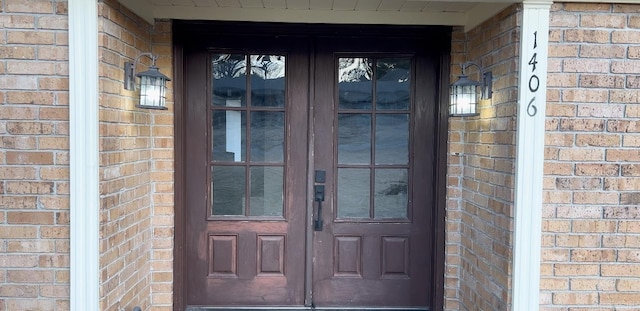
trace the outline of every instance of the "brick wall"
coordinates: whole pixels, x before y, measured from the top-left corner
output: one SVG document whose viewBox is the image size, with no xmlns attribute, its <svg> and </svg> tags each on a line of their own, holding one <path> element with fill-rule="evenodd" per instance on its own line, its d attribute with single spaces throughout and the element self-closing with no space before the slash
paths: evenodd
<svg viewBox="0 0 640 311">
<path fill-rule="evenodd" d="M 493 73 L 493 98 L 479 103 L 479 117 L 454 117 L 450 119 L 449 143 L 447 229 L 446 310 L 509 310 L 512 249 L 512 231 L 515 143 L 515 119 L 517 95 L 516 85 L 519 36 L 518 20 L 520 6 L 514 5 L 477 27 L 465 33 L 460 29 L 454 29 L 452 48 L 452 83 L 461 72 L 459 64 L 468 61 L 474 61 Z M 476 66 L 467 68 L 467 73 L 472 79 L 481 80 Z"/>
<path fill-rule="evenodd" d="M 0 310 L 69 310 L 69 246 L 68 85 L 68 56 L 67 1 L 43 0 L 5 0 L 0 3 L 0 92 Z"/>
<path fill-rule="evenodd" d="M 549 68 L 545 163 L 545 203 L 544 207 L 541 294 L 541 310 L 566 310 L 572 308 L 583 310 L 638 310 L 640 303 L 640 111 L 640 5 L 585 4 L 559 3 L 553 5 L 550 22 Z"/>
<path fill-rule="evenodd" d="M 135 15 L 114 0 L 104 0 L 99 4 L 100 153 L 101 229 L 100 253 L 101 283 L 100 304 L 101 310 L 129 310 L 138 305 L 145 310 L 155 310 L 151 306 L 170 306 L 171 296 L 173 177 L 173 135 L 172 98 L 168 98 L 170 110 L 164 111 L 139 109 L 135 107 L 138 101 L 138 92 L 125 90 L 123 86 L 123 65 L 125 61 L 133 61 L 140 53 L 151 52 L 160 57 L 156 64 L 164 74 L 171 76 L 172 71 L 171 44 L 171 22 L 161 22 L 151 25 Z M 145 70 L 151 63 L 150 58 L 143 56 L 140 60 L 144 65 L 137 66 L 137 72 Z"/>
<path fill-rule="evenodd" d="M 173 85 L 170 81 L 168 85 L 167 103 L 168 111 L 153 111 L 152 118 L 151 135 L 152 139 L 151 158 L 151 183 L 152 187 L 151 200 L 153 205 L 151 223 L 153 229 L 152 236 L 153 240 L 151 258 L 151 311 L 173 310 L 173 270 L 174 224 L 174 141 Z M 173 60 L 172 25 L 171 21 L 156 21 L 152 35 L 153 53 L 159 57 L 157 64 L 161 71 L 169 77 L 173 77 Z"/>
</svg>

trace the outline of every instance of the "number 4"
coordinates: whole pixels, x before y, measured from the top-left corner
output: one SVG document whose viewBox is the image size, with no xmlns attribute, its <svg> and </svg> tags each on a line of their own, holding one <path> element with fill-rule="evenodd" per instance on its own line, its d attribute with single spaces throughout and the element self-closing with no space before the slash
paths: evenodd
<svg viewBox="0 0 640 311">
<path fill-rule="evenodd" d="M 528 64 L 533 66 L 532 71 L 533 72 L 535 72 L 536 68 L 536 64 L 538 63 L 536 59 L 537 55 L 537 53 L 534 53 L 532 57 L 528 63 Z"/>
</svg>

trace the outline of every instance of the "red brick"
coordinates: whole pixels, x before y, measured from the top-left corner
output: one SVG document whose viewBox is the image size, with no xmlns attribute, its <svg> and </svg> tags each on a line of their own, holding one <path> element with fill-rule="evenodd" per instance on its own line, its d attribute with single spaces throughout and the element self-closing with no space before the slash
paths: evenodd
<svg viewBox="0 0 640 311">
<path fill-rule="evenodd" d="M 0 57 L 4 59 L 35 59 L 35 48 L 27 46 L 8 46 L 0 46 Z"/>
<path fill-rule="evenodd" d="M 603 212 L 602 207 L 596 206 L 557 206 L 556 217 L 560 218 L 569 219 L 598 219 L 602 218 Z"/>
<path fill-rule="evenodd" d="M 640 192 L 632 192 L 630 193 L 621 193 L 620 202 L 620 204 L 627 205 L 640 205 Z"/>
<path fill-rule="evenodd" d="M 0 226 L 0 238 L 5 239 L 18 239 L 37 238 L 37 228 L 33 226 Z"/>
<path fill-rule="evenodd" d="M 0 166 L 0 180 L 18 180 L 31 179 L 35 179 L 36 175 L 36 168 L 32 167 L 18 166 Z"/>
<path fill-rule="evenodd" d="M 583 87 L 602 88 L 623 88 L 625 85 L 625 76 L 607 75 L 592 75 L 584 74 L 580 75 L 579 86 Z"/>
<path fill-rule="evenodd" d="M 616 289 L 619 291 L 631 291 L 635 292 L 639 290 L 640 288 L 640 279 L 618 279 L 616 283 Z"/>
<path fill-rule="evenodd" d="M 640 72 L 640 60 L 625 60 L 617 61 L 615 60 L 611 62 L 611 72 L 614 73 L 639 74 Z"/>
<path fill-rule="evenodd" d="M 554 275 L 559 276 L 593 276 L 598 275 L 600 270 L 599 265 L 591 264 L 554 264 Z"/>
<path fill-rule="evenodd" d="M 598 302 L 598 293 L 585 293 L 567 292 L 565 293 L 563 292 L 553 293 L 553 300 L 552 300 L 554 304 L 564 305 L 587 304 L 594 304 Z"/>
<path fill-rule="evenodd" d="M 586 73 L 604 73 L 602 74 L 610 73 L 611 61 L 607 60 L 591 59 L 567 59 L 562 61 L 563 71 L 567 73 L 573 72 Z"/>
<path fill-rule="evenodd" d="M 51 212 L 26 212 L 22 211 L 20 212 L 7 212 L 7 223 L 12 224 L 32 224 L 36 225 L 45 224 L 54 224 L 54 214 Z"/>
<path fill-rule="evenodd" d="M 6 160 L 7 164 L 53 164 L 53 154 L 50 152 L 37 152 L 15 151 L 7 151 L 6 156 Z"/>
<path fill-rule="evenodd" d="M 576 175 L 581 176 L 617 176 L 620 169 L 620 165 L 616 164 L 586 163 L 576 163 Z M 638 169 L 640 175 L 640 166 Z"/>
<path fill-rule="evenodd" d="M 578 21 L 579 15 L 575 14 L 551 14 L 549 24 L 550 22 L 550 27 L 554 28 L 557 27 L 577 27 L 578 25 Z"/>
<path fill-rule="evenodd" d="M 611 43 L 618 44 L 635 44 L 640 43 L 640 33 L 637 32 L 639 31 L 613 31 L 612 35 L 611 36 Z"/>
<path fill-rule="evenodd" d="M 601 90 L 589 89 L 579 90 L 570 89 L 562 91 L 562 100 L 570 102 L 593 103 L 604 103 L 608 102 L 609 98 L 609 92 L 606 90 Z"/>
<path fill-rule="evenodd" d="M 599 293 L 600 303 L 605 304 L 614 304 L 617 306 L 623 306 L 627 305 L 636 306 L 640 305 L 640 293 L 606 293 L 602 292 L 604 293 Z"/>
<path fill-rule="evenodd" d="M 53 192 L 53 182 L 39 182 L 17 181 L 10 181 L 6 183 L 6 194 L 49 194 Z"/>
<path fill-rule="evenodd" d="M 613 15 L 591 14 L 580 14 L 580 26 L 587 28 L 625 28 L 626 24 L 626 15 Z"/>
<path fill-rule="evenodd" d="M 619 193 L 605 192 L 573 192 L 573 202 L 577 204 L 619 204 Z"/>
<path fill-rule="evenodd" d="M 621 146 L 621 136 L 619 135 L 584 134 L 583 134 L 578 134 L 576 137 L 576 146 L 589 146 L 602 147 L 606 147 Z"/>
<path fill-rule="evenodd" d="M 615 190 L 624 191 L 635 190 L 640 189 L 640 178 L 605 178 L 605 190 Z"/>
<path fill-rule="evenodd" d="M 38 297 L 38 290 L 36 286 L 32 285 L 23 285 L 8 284 L 4 285 L 0 285 L 0 296 L 7 298 L 11 297 L 30 298 L 34 298 Z"/>
<path fill-rule="evenodd" d="M 640 98 L 640 92 L 635 90 L 628 90 L 625 92 L 621 90 L 612 90 L 611 93 L 610 97 L 610 101 L 613 103 L 636 103 Z"/>
<path fill-rule="evenodd" d="M 604 158 L 604 151 L 596 149 L 560 149 L 558 155 L 558 159 L 565 161 L 602 161 Z"/>
<path fill-rule="evenodd" d="M 598 43 L 609 43 L 610 39 L 611 31 L 607 30 L 597 30 L 575 29 L 564 30 L 564 39 L 568 42 Z"/>
<path fill-rule="evenodd" d="M 609 262 L 617 260 L 617 255 L 615 250 L 587 250 L 581 249 L 579 250 L 575 249 L 571 251 L 571 261 L 576 262 Z"/>
<path fill-rule="evenodd" d="M 6 122 L 7 132 L 15 135 L 20 134 L 49 134 L 53 133 L 54 128 L 53 124 L 49 123 L 35 122 Z"/>
<path fill-rule="evenodd" d="M 617 161 L 630 162 L 634 161 L 635 162 L 640 161 L 640 150 L 626 149 L 620 149 L 622 150 L 615 149 L 611 149 L 606 151 L 606 161 Z"/>
<path fill-rule="evenodd" d="M 557 189 L 568 190 L 589 190 L 602 189 L 602 180 L 599 178 L 590 178 L 582 177 L 584 178 L 577 177 L 573 178 L 556 178 L 556 185 Z"/>
<path fill-rule="evenodd" d="M 581 233 L 591 233 L 589 234 L 598 233 L 611 233 L 616 231 L 616 222 L 612 221 L 596 220 L 574 220 L 572 226 L 572 232 Z"/>
<path fill-rule="evenodd" d="M 19 0 L 4 0 L 5 6 L 5 12 L 26 13 L 54 13 L 53 6 L 51 1 L 37 0 L 31 0 L 27 1 Z"/>
<path fill-rule="evenodd" d="M 613 5 L 606 3 L 563 3 L 563 7 L 565 11 L 584 12 L 610 12 Z"/>
<path fill-rule="evenodd" d="M 604 291 L 608 290 L 610 291 L 615 289 L 615 280 L 606 279 L 598 278 L 584 278 L 580 276 L 576 276 L 570 280 L 570 286 L 571 290 L 576 291 Z"/>
<path fill-rule="evenodd" d="M 50 32 L 39 30 L 34 30 L 30 31 L 7 31 L 7 44 L 28 44 L 41 45 L 50 45 L 54 44 L 54 32 Z"/>
</svg>

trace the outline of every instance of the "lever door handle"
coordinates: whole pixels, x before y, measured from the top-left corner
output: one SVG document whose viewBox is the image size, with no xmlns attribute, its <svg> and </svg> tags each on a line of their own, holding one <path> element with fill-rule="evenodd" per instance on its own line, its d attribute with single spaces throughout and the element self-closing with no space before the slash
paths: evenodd
<svg viewBox="0 0 640 311">
<path fill-rule="evenodd" d="M 314 221 L 314 230 L 317 231 L 322 231 L 323 229 L 322 206 L 322 202 L 324 201 L 325 195 L 325 186 L 323 185 L 315 185 L 314 188 L 314 201 L 319 203 L 318 204 L 316 215 L 316 219 Z"/>
</svg>

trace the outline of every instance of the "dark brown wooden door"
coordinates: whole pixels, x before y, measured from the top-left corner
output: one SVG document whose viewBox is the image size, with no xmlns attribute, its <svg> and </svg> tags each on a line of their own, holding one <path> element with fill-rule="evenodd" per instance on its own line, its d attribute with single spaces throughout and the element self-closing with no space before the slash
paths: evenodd
<svg viewBox="0 0 640 311">
<path fill-rule="evenodd" d="M 432 271 L 431 239 L 433 202 L 434 124 L 435 107 L 434 84 L 437 72 L 437 61 L 420 54 L 413 43 L 402 39 L 385 39 L 382 47 L 379 39 L 352 39 L 347 40 L 327 39 L 321 42 L 317 53 L 314 106 L 314 158 L 315 170 L 326 170 L 326 196 L 323 209 L 324 227 L 321 231 L 314 231 L 313 246 L 313 303 L 319 307 L 360 306 L 413 307 L 428 307 L 431 299 L 430 279 Z"/>
<path fill-rule="evenodd" d="M 187 234 L 186 301 L 188 305 L 220 306 L 304 305 L 304 263 L 307 167 L 308 56 L 305 48 L 286 40 L 250 38 L 245 41 L 232 37 L 220 37 L 216 42 L 225 48 L 198 46 L 186 51 L 187 82 L 186 87 L 186 190 Z"/>
<path fill-rule="evenodd" d="M 216 36 L 214 40 L 197 43 L 185 48 L 185 169 L 186 253 L 184 302 L 188 306 L 250 307 L 254 306 L 361 307 L 416 308 L 428 310 L 432 304 L 434 269 L 434 213 L 437 95 L 439 56 L 417 39 L 368 36 L 345 38 L 309 34 L 296 36 Z M 324 189 L 319 199 L 317 185 Z"/>
</svg>

